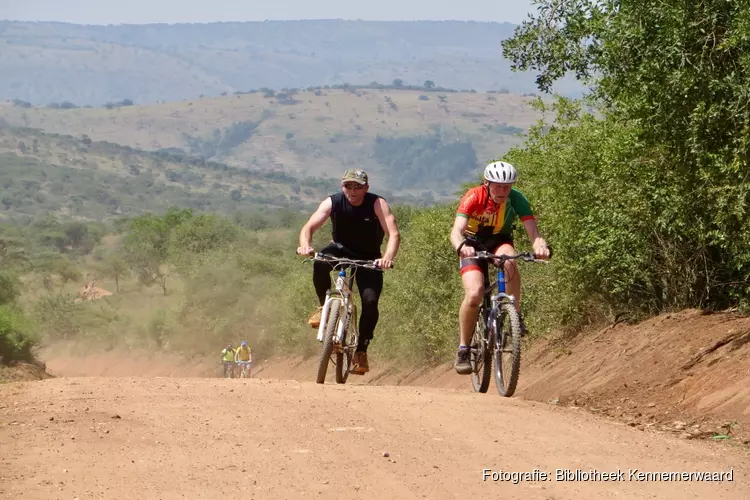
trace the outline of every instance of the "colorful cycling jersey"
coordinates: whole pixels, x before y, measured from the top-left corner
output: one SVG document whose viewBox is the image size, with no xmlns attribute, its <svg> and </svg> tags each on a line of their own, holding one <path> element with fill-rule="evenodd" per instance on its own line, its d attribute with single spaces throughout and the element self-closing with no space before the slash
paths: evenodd
<svg viewBox="0 0 750 500">
<path fill-rule="evenodd" d="M 234 357 L 235 351 L 234 349 L 225 348 L 221 353 L 223 362 L 224 361 L 234 361 Z"/>
<path fill-rule="evenodd" d="M 462 198 L 457 209 L 457 216 L 467 217 L 469 221 L 465 233 L 480 240 L 501 234 L 512 237 L 512 225 L 515 214 L 519 216 L 522 221 L 533 219 L 534 215 L 528 200 L 523 194 L 514 187 L 512 187 L 508 197 L 500 206 L 493 202 L 488 194 L 487 189 L 483 184 L 469 190 Z"/>
<path fill-rule="evenodd" d="M 236 352 L 237 354 L 237 359 L 240 361 L 249 361 L 251 356 L 251 351 L 249 347 L 250 346 L 248 346 L 244 348 L 242 347 L 238 348 Z"/>
</svg>

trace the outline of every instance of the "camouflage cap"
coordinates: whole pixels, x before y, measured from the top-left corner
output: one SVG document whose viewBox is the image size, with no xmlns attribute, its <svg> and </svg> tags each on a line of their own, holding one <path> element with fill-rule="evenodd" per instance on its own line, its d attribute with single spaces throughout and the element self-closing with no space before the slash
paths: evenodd
<svg viewBox="0 0 750 500">
<path fill-rule="evenodd" d="M 344 174 L 341 180 L 343 184 L 343 182 L 351 181 L 359 183 L 360 185 L 364 185 L 368 183 L 368 176 L 366 172 L 361 169 L 348 169 Z"/>
</svg>

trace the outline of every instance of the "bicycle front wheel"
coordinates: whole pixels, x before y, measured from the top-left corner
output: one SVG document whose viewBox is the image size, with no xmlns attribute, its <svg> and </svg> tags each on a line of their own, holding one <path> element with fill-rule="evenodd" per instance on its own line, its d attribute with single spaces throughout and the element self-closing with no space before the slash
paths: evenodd
<svg viewBox="0 0 750 500">
<path fill-rule="evenodd" d="M 344 333 L 341 345 L 336 347 L 339 349 L 336 354 L 336 382 L 340 384 L 345 384 L 348 378 L 351 364 L 351 359 L 358 340 L 357 335 L 357 329 L 350 323 Z M 352 322 L 356 321 L 356 306 L 352 305 L 353 311 L 352 318 Z"/>
<path fill-rule="evenodd" d="M 341 302 L 340 299 L 331 299 L 329 312 L 325 329 L 323 343 L 323 349 L 321 353 L 317 375 L 317 383 L 322 384 L 325 382 L 326 374 L 328 366 L 333 350 L 333 340 L 338 322 Z"/>
<path fill-rule="evenodd" d="M 340 384 L 345 384 L 348 378 L 351 361 L 352 354 L 351 350 L 342 347 L 342 351 L 337 353 L 336 362 L 336 382 Z"/>
<path fill-rule="evenodd" d="M 472 370 L 472 384 L 475 392 L 486 393 L 488 389 L 491 376 L 492 357 L 491 357 L 488 331 L 487 314 L 487 309 L 483 303 L 479 308 L 477 320 L 471 341 L 470 348 L 470 363 Z"/>
<path fill-rule="evenodd" d="M 500 313 L 496 320 L 494 331 L 494 345 L 495 381 L 499 394 L 504 397 L 510 397 L 514 394 L 519 377 L 521 356 L 521 333 L 519 317 L 514 305 L 509 303 L 503 303 L 500 307 Z"/>
</svg>

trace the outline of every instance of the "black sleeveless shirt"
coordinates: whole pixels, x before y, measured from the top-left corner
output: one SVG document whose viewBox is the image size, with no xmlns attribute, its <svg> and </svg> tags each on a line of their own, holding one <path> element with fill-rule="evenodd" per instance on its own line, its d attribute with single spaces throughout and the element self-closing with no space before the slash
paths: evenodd
<svg viewBox="0 0 750 500">
<path fill-rule="evenodd" d="M 362 259 L 375 259 L 381 257 L 381 247 L 384 237 L 384 232 L 375 213 L 374 205 L 379 196 L 372 193 L 366 193 L 362 205 L 355 207 L 347 200 L 343 192 L 341 192 L 330 196 L 332 203 L 331 215 L 332 223 L 332 233 L 333 241 L 342 245 Z"/>
</svg>

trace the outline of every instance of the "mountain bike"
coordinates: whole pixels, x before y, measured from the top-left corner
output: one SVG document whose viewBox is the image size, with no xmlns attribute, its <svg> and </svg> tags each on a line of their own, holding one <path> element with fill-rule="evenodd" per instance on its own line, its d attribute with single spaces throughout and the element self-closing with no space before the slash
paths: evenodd
<svg viewBox="0 0 750 500">
<path fill-rule="evenodd" d="M 472 385 L 476 392 L 485 393 L 488 389 L 494 360 L 496 388 L 502 397 L 511 397 L 515 392 L 520 371 L 521 351 L 521 322 L 515 307 L 515 297 L 506 293 L 504 263 L 509 260 L 520 260 L 531 262 L 549 264 L 547 260 L 537 259 L 533 252 L 522 252 L 514 256 L 499 255 L 483 250 L 475 253 L 474 258 L 491 263 L 497 267 L 495 282 L 490 282 L 489 267 L 484 274 L 484 291 L 483 300 L 479 307 L 477 322 L 472 336 L 470 348 L 470 362 L 472 369 Z M 458 253 L 464 244 L 472 241 L 467 239 L 458 247 Z M 496 288 L 498 293 L 492 293 Z M 550 246 L 550 258 L 552 250 Z"/>
<path fill-rule="evenodd" d="M 239 368 L 239 378 L 251 378 L 252 374 L 251 370 L 251 366 L 252 362 L 250 361 L 243 361 L 241 360 L 236 362 Z"/>
<path fill-rule="evenodd" d="M 329 263 L 337 273 L 334 288 L 327 291 L 321 315 L 321 319 L 316 339 L 324 344 L 320 357 L 316 381 L 320 384 L 324 384 L 329 363 L 333 363 L 335 367 L 336 382 L 340 384 L 346 384 L 351 366 L 351 359 L 357 347 L 359 336 L 357 314 L 357 307 L 352 298 L 352 287 L 357 268 L 364 268 L 382 271 L 382 269 L 376 266 L 374 260 L 359 260 L 337 257 L 321 253 L 317 253 L 305 262 L 317 261 Z"/>
<path fill-rule="evenodd" d="M 226 361 L 222 360 L 223 370 L 223 377 L 226 378 L 234 378 L 234 362 L 230 361 Z"/>
</svg>

